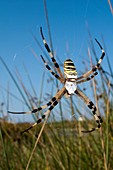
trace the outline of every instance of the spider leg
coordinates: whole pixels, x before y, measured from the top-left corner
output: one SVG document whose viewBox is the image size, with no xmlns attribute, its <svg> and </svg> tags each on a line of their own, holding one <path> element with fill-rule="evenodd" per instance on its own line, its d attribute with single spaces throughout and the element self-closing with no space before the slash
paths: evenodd
<svg viewBox="0 0 113 170">
<path fill-rule="evenodd" d="M 42 31 L 42 27 L 40 27 L 40 31 L 43 41 L 44 45 L 52 60 L 52 62 L 53 62 L 56 69 L 61 77 L 63 77 L 62 73 L 58 64 L 51 51 L 50 48 L 45 39 Z"/>
<path fill-rule="evenodd" d="M 85 133 L 91 132 L 100 128 L 102 123 L 103 122 L 101 117 L 99 115 L 98 116 L 96 112 L 97 112 L 96 106 L 94 105 L 92 101 L 90 101 L 90 100 L 86 95 L 85 97 L 84 93 L 77 89 L 75 92 L 75 94 L 77 94 L 84 102 L 91 110 L 93 114 L 97 124 L 97 127 L 95 128 L 90 128 L 92 129 L 85 131 L 81 131 Z"/>
<path fill-rule="evenodd" d="M 95 66 L 90 70 L 81 76 L 77 78 L 77 80 L 81 80 L 80 79 L 88 77 L 88 75 L 92 74 L 94 72 L 95 73 L 99 67 L 105 55 L 105 54 L 104 50 L 100 44 L 97 40 L 96 38 L 95 40 L 99 46 L 101 50 L 102 53 L 100 58 L 96 66 Z"/>
<path fill-rule="evenodd" d="M 35 123 L 28 128 L 21 132 L 22 135 L 23 133 L 28 131 L 38 124 L 42 122 L 43 119 L 45 119 L 46 115 L 50 114 L 50 113 L 53 109 L 58 103 L 57 99 L 49 108 L 42 116 L 42 117 L 38 119 Z"/>
<path fill-rule="evenodd" d="M 86 78 L 81 80 L 77 81 L 77 84 L 79 84 L 83 82 L 89 81 L 95 77 L 98 73 L 99 72 L 95 72 L 94 74 L 89 77 Z"/>
<path fill-rule="evenodd" d="M 65 88 L 63 88 L 59 91 L 58 92 L 49 102 L 42 106 L 38 108 L 34 109 L 30 111 L 22 112 L 18 112 L 8 111 L 8 113 L 15 114 L 30 114 L 37 113 L 37 112 L 42 110 L 52 105 L 56 100 L 59 96 L 60 94 L 60 97 L 63 92 Z"/>
<path fill-rule="evenodd" d="M 51 102 L 51 104 L 47 111 L 43 114 L 41 118 L 40 118 L 32 125 L 28 128 L 26 129 L 22 132 L 20 133 L 23 133 L 31 129 L 38 124 L 42 122 L 43 119 L 45 119 L 46 115 L 50 114 L 50 113 L 58 103 L 63 96 L 66 92 L 67 91 L 65 87 L 63 87 L 56 95 L 56 96 L 52 98 L 52 99 L 55 98 L 54 99 L 53 103 L 51 99 Z"/>
<path fill-rule="evenodd" d="M 56 99 L 54 96 L 48 103 L 38 108 L 31 110 L 33 111 L 22 112 L 18 112 L 8 111 L 8 113 L 15 114 L 32 114 L 42 110 L 43 109 L 47 108 L 48 106 L 52 105 L 52 104 Z"/>
<path fill-rule="evenodd" d="M 60 77 L 60 76 L 53 72 L 52 70 L 45 60 L 42 55 L 40 55 L 43 61 L 45 66 L 50 72 L 53 76 L 59 80 L 60 80 L 61 83 L 64 83 L 65 81 L 65 79 Z"/>
</svg>

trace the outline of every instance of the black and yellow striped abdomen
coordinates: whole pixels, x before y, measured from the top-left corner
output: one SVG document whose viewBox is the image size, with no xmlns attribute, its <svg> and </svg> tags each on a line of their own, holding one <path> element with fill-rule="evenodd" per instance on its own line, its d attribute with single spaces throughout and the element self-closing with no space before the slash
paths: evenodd
<svg viewBox="0 0 113 170">
<path fill-rule="evenodd" d="M 77 76 L 77 73 L 76 68 L 72 60 L 71 59 L 67 59 L 64 63 L 64 73 L 68 78 L 68 74 L 70 76 Z"/>
</svg>

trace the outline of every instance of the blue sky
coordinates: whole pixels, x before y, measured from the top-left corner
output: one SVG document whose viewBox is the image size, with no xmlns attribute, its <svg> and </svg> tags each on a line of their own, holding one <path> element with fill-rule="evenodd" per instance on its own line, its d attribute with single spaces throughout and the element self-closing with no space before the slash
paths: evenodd
<svg viewBox="0 0 113 170">
<path fill-rule="evenodd" d="M 112 56 L 113 52 L 113 17 L 110 10 L 107 0 L 100 1 L 96 0 L 95 1 L 89 0 L 65 0 L 58 1 L 58 0 L 50 1 L 52 0 L 47 0 L 47 6 L 50 25 L 53 45 L 55 51 L 58 56 L 63 63 L 67 56 L 67 43 L 68 45 L 68 58 L 72 58 L 77 68 L 77 70 L 81 72 L 83 69 L 83 65 L 81 64 L 84 59 L 88 59 L 87 53 L 87 49 L 89 46 L 89 41 L 88 28 L 90 31 L 93 39 L 96 38 L 102 43 L 102 36 L 103 36 L 106 47 L 107 52 L 112 65 L 113 60 Z M 24 63 L 32 79 L 32 81 L 37 93 L 37 97 L 40 93 L 41 83 L 42 76 L 45 68 L 40 58 L 40 54 L 43 54 L 33 38 L 31 32 L 35 35 L 43 47 L 43 45 L 39 30 L 42 25 L 44 34 L 49 43 L 49 40 L 46 21 L 45 17 L 44 6 L 43 0 L 9 0 L 0 0 L 0 54 L 9 67 L 13 74 L 15 75 L 15 66 L 17 67 L 28 90 L 32 95 L 32 90 L 29 85 L 26 73 L 23 67 L 23 63 Z M 4 67 L 0 62 L 0 87 L 7 88 L 9 82 L 9 88 L 11 92 L 21 99 L 21 97 L 19 93 Z M 11 97 L 10 108 L 14 110 L 14 109 L 19 110 L 25 109 L 23 105 Z M 0 89 L 0 102 L 7 102 L 7 95 L 5 91 L 1 88 Z M 99 57 L 101 53 L 97 44 L 95 42 L 95 48 L 97 52 Z M 37 54 L 38 58 L 36 59 L 31 52 L 31 48 L 33 48 Z M 107 71 L 108 68 L 105 58 L 102 64 Z M 113 1 L 110 2 L 113 4 Z"/>
</svg>

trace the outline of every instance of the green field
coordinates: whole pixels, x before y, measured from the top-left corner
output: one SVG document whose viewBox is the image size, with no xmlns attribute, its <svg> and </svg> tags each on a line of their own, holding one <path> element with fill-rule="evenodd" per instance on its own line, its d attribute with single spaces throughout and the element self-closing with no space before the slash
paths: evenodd
<svg viewBox="0 0 113 170">
<path fill-rule="evenodd" d="M 86 170 L 90 170 L 94 169 L 103 170 L 107 168 L 111 170 L 113 169 L 113 130 L 113 126 L 111 122 L 113 121 L 112 116 L 109 122 L 109 127 L 106 126 L 106 121 L 105 119 L 101 130 L 93 133 L 88 134 L 84 134 L 80 131 L 84 123 L 82 122 L 72 121 L 74 122 L 67 121 L 56 123 L 50 123 L 45 126 L 44 130 L 37 146 L 34 152 L 28 169 L 30 170 L 47 169 L 45 170 L 58 169 L 68 169 L 72 170 L 77 169 Z M 0 134 L 1 141 L 0 139 L 0 166 L 2 170 L 16 170 L 21 170 L 26 169 L 28 162 L 30 156 L 34 146 L 41 127 L 41 125 L 33 129 L 27 133 L 24 133 L 21 137 L 20 132 L 24 129 L 31 125 L 29 124 L 13 124 L 5 122 L 1 122 L 0 125 L 1 129 Z M 87 122 L 91 125 L 93 122 Z"/>
</svg>

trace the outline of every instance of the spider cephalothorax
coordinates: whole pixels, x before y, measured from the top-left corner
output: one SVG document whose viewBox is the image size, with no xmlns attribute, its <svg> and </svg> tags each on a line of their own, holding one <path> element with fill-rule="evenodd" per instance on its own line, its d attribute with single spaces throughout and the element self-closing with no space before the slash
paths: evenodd
<svg viewBox="0 0 113 170">
<path fill-rule="evenodd" d="M 84 101 L 84 102 L 92 112 L 96 121 L 97 127 L 89 129 L 91 130 L 81 131 L 84 132 L 91 132 L 95 130 L 100 128 L 102 123 L 102 118 L 97 114 L 97 110 L 96 107 L 90 99 L 81 91 L 77 88 L 77 84 L 78 84 L 91 80 L 95 76 L 98 74 L 97 71 L 105 55 L 105 53 L 102 47 L 99 42 L 95 39 L 100 48 L 102 52 L 102 54 L 97 64 L 90 70 L 79 77 L 77 76 L 77 72 L 74 64 L 72 60 L 71 59 L 67 59 L 64 63 L 64 74 L 61 72 L 60 68 L 49 47 L 48 44 L 47 44 L 42 31 L 42 28 L 40 28 L 40 32 L 43 40 L 44 45 L 47 51 L 50 56 L 53 63 L 56 69 L 57 73 L 57 74 L 54 72 L 52 70 L 45 60 L 41 54 L 41 57 L 46 67 L 54 77 L 58 79 L 62 84 L 64 84 L 63 88 L 57 92 L 57 94 L 45 105 L 35 109 L 31 111 L 25 112 L 15 112 L 9 111 L 9 113 L 18 114 L 22 114 L 35 113 L 39 111 L 48 107 L 49 107 L 46 112 L 45 111 L 41 118 L 38 119 L 32 126 L 25 130 L 23 132 L 27 131 L 33 127 L 41 122 L 54 108 L 65 94 L 68 94 L 68 96 L 75 94 L 82 100 Z M 64 76 L 62 75 L 66 75 Z"/>
</svg>

